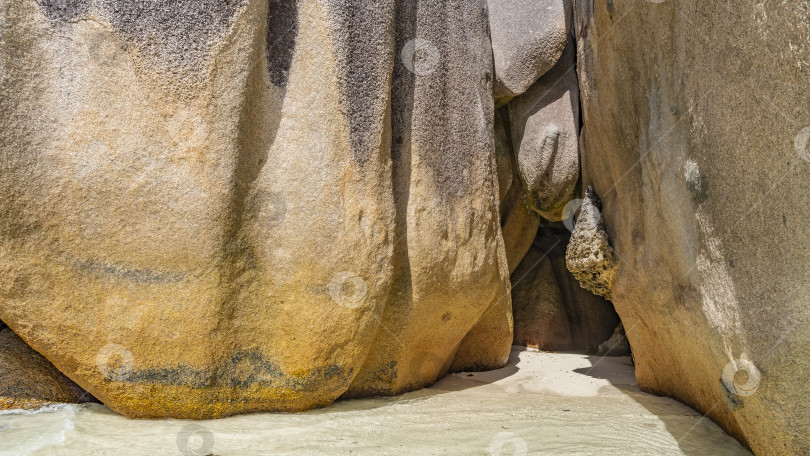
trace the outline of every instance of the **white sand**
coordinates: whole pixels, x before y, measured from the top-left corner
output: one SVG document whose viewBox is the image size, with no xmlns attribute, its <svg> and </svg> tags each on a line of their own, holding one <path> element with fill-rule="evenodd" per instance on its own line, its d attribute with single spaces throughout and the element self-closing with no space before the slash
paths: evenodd
<svg viewBox="0 0 810 456">
<path fill-rule="evenodd" d="M 643 393 L 637 388 L 629 358 L 600 358 L 583 355 L 520 351 L 517 347 L 507 368 L 489 372 L 451 375 L 430 388 L 397 397 L 342 401 L 324 409 L 298 414 L 260 414 L 197 422 L 174 420 L 127 420 L 98 405 L 80 406 L 62 405 L 35 412 L 0 413 L 0 455 L 175 455 L 186 454 L 247 455 L 687 455 L 751 455 L 748 451 L 708 419 L 676 401 Z"/>
</svg>

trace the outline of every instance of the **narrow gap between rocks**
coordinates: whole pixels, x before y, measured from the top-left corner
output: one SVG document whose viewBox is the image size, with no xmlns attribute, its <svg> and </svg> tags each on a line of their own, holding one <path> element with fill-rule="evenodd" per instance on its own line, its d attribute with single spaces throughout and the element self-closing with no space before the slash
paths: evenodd
<svg viewBox="0 0 810 456">
<path fill-rule="evenodd" d="M 585 275 L 593 268 L 592 283 L 581 283 L 583 270 L 573 275 L 566 263 L 566 255 L 582 204 L 589 198 L 583 180 L 579 139 L 583 131 L 584 121 L 577 75 L 576 46 L 577 38 L 572 30 L 566 48 L 555 67 L 537 81 L 525 94 L 500 102 L 495 114 L 496 148 L 499 161 L 499 180 L 503 194 L 502 213 L 505 238 L 530 239 L 531 245 L 527 246 L 527 241 L 515 240 L 512 263 L 519 262 L 511 275 L 513 308 L 514 345 L 547 351 L 568 351 L 611 356 L 630 356 L 630 349 L 620 318 L 609 299 L 609 283 L 605 283 L 596 268 L 610 267 L 609 261 L 599 264 L 586 264 Z M 560 174 L 554 160 L 561 160 L 577 171 L 568 177 Z M 592 195 L 596 209 L 591 210 L 601 225 L 598 197 Z M 561 200 L 566 194 L 575 196 L 560 213 Z M 604 251 L 596 250 L 597 255 L 612 256 L 605 237 Z M 522 211 L 525 215 L 517 224 L 522 228 L 514 229 L 516 216 Z M 597 290 L 603 297 L 592 293 L 595 284 L 605 290 Z M 556 203 L 549 202 L 555 196 Z M 525 255 L 519 255 L 527 248 Z"/>
<path fill-rule="evenodd" d="M 514 345 L 546 351 L 570 351 L 609 356 L 630 356 L 630 349 L 619 317 L 610 301 L 583 288 L 566 266 L 565 257 L 571 234 L 567 227 L 561 222 L 555 223 L 543 221 L 528 253 L 512 276 L 513 290 Z"/>
</svg>

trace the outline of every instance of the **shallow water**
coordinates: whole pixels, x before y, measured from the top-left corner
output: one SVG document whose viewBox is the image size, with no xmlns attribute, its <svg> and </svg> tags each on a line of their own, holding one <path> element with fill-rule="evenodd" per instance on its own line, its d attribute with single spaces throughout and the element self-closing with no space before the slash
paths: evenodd
<svg viewBox="0 0 810 456">
<path fill-rule="evenodd" d="M 198 422 L 179 420 L 128 420 L 97 404 L 49 406 L 33 412 L 15 411 L 0 412 L 0 455 L 254 455 L 615 455 L 751 455 L 748 451 L 707 418 L 676 401 L 639 392 L 629 358 L 599 358 L 582 355 L 518 351 L 516 347 L 506 368 L 489 372 L 451 375 L 432 387 L 393 398 L 377 398 L 337 402 L 328 408 L 295 414 L 255 414 Z"/>
</svg>

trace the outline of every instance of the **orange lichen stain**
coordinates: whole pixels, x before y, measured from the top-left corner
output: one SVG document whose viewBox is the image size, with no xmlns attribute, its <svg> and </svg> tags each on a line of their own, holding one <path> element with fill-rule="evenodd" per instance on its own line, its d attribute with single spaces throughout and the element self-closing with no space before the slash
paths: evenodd
<svg viewBox="0 0 810 456">
<path fill-rule="evenodd" d="M 290 376 L 296 379 L 305 379 L 311 375 L 311 369 L 297 369 L 290 374 Z"/>
<path fill-rule="evenodd" d="M 130 418 L 164 418 L 168 417 L 182 419 L 216 419 L 238 414 L 268 412 L 298 412 L 326 406 L 335 400 L 339 393 L 335 392 L 314 393 L 310 392 L 305 393 L 288 389 L 265 388 L 253 389 L 248 392 L 225 387 L 211 388 L 201 388 L 182 386 L 176 386 L 169 388 L 151 388 L 150 394 L 136 394 L 122 395 L 119 390 L 115 403 L 111 408 L 117 412 Z"/>
</svg>

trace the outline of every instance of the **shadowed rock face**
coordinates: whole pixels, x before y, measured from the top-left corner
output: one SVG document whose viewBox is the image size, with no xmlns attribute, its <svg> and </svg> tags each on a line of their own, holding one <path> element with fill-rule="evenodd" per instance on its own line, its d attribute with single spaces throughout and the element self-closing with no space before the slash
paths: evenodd
<svg viewBox="0 0 810 456">
<path fill-rule="evenodd" d="M 635 357 L 637 379 L 643 388 L 676 397 L 705 413 L 761 455 L 810 454 L 810 416 L 806 405 L 810 390 L 806 372 L 810 371 L 810 287 L 810 224 L 810 181 L 806 129 L 810 121 L 810 26 L 807 2 L 779 2 L 719 4 L 689 0 L 659 2 L 576 2 L 579 76 L 585 128 L 582 153 L 584 185 L 591 185 L 603 203 L 604 230 L 615 254 L 616 269 L 609 288 Z"/>
<path fill-rule="evenodd" d="M 548 351 L 573 350 L 582 350 L 596 353 L 599 346 L 611 336 L 619 323 L 619 319 L 611 304 L 603 298 L 581 287 L 574 275 L 566 267 L 566 250 L 571 234 L 566 227 L 559 228 L 545 225 L 541 227 L 528 254 L 524 258 L 512 276 L 513 290 L 514 344 Z M 612 356 L 621 356 L 618 352 Z"/>
<path fill-rule="evenodd" d="M 0 408 L 4 409 L 11 408 L 34 409 L 50 403 L 78 403 L 94 401 L 94 398 L 61 373 L 41 355 L 30 348 L 15 334 L 0 323 Z"/>
<path fill-rule="evenodd" d="M 0 193 L 9 196 L 0 202 L 0 317 L 59 369 L 116 411 L 131 416 L 215 417 L 244 412 L 301 410 L 324 405 L 343 395 L 392 394 L 428 385 L 451 369 L 500 367 L 506 362 L 512 337 L 508 271 L 499 221 L 499 192 L 493 134 L 492 62 L 484 0 L 391 1 L 92 2 L 46 2 L 1 0 L 0 119 Z"/>
<path fill-rule="evenodd" d="M 266 48 L 268 63 L 269 80 L 277 87 L 286 87 L 289 77 L 289 73 L 295 50 L 295 42 L 298 32 L 297 2 L 289 0 L 270 0 L 267 15 Z"/>
</svg>

